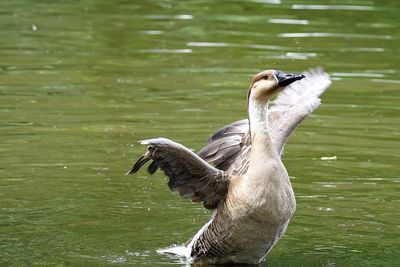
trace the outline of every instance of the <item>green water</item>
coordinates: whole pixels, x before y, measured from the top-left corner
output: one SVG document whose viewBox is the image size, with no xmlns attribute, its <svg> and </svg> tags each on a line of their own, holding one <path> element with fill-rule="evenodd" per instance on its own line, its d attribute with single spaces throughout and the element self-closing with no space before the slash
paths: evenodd
<svg viewBox="0 0 400 267">
<path fill-rule="evenodd" d="M 343 0 L 333 1 L 209 1 L 0 1 L 0 266 L 148 266 L 181 265 L 178 261 L 156 254 L 156 249 L 186 241 L 211 216 L 198 205 L 191 204 L 168 191 L 165 177 L 160 173 L 150 178 L 144 170 L 134 177 L 123 175 L 145 148 L 137 144 L 137 140 L 152 137 L 165 136 L 195 149 L 201 148 L 208 136 L 221 126 L 246 116 L 246 91 L 251 75 L 263 69 L 274 68 L 286 71 L 301 71 L 320 64 L 331 74 L 333 82 L 319 109 L 296 130 L 286 147 L 284 162 L 291 176 L 297 200 L 297 211 L 284 237 L 268 256 L 268 266 L 398 266 L 400 238 L 400 154 L 400 86 L 399 71 L 400 7 L 398 1 Z M 324 161 L 320 157 L 334 157 L 338 160 Z"/>
</svg>

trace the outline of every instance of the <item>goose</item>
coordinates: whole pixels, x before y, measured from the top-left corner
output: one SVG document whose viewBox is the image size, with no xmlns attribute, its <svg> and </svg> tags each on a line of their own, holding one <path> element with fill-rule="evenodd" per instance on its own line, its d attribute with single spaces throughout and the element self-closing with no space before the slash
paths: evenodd
<svg viewBox="0 0 400 267">
<path fill-rule="evenodd" d="M 262 71 L 253 77 L 248 93 L 248 119 L 235 122 L 223 127 L 210 138 L 207 146 L 196 154 L 184 146 L 165 138 L 158 138 L 143 140 L 139 143 L 149 146 L 146 151 L 126 174 L 136 173 L 146 162 L 152 161 L 147 170 L 152 174 L 159 168 L 169 177 L 168 187 L 173 191 L 178 191 L 181 197 L 196 202 L 202 202 L 204 207 L 213 211 L 211 219 L 188 241 L 182 246 L 171 247 L 160 251 L 162 253 L 170 253 L 183 257 L 189 262 L 218 264 L 233 263 L 256 264 L 261 263 L 286 230 L 296 208 L 296 201 L 289 177 L 281 159 L 284 144 L 294 128 L 320 104 L 319 97 L 330 84 L 329 76 L 321 69 L 317 68 L 302 74 L 288 74 L 275 70 Z M 268 109 L 269 99 L 282 91 L 272 108 Z M 304 81 L 301 86 L 293 86 Z"/>
</svg>

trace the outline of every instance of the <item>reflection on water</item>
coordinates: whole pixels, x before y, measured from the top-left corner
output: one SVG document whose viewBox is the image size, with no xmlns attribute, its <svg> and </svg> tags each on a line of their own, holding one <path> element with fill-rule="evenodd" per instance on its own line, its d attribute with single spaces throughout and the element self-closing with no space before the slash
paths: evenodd
<svg viewBox="0 0 400 267">
<path fill-rule="evenodd" d="M 312 32 L 308 33 L 286 33 L 278 34 L 279 37 L 292 38 L 316 37 L 326 37 L 345 38 L 350 39 L 354 38 L 361 39 L 392 39 L 393 37 L 389 35 L 382 35 L 362 34 L 355 34 L 339 33 L 335 33 L 315 32 Z"/>
<path fill-rule="evenodd" d="M 344 10 L 363 11 L 372 11 L 377 9 L 373 6 L 368 6 L 362 5 L 364 6 L 358 5 L 305 5 L 295 4 L 291 6 L 294 9 L 302 9 L 321 10 Z"/>
<path fill-rule="evenodd" d="M 309 21 L 307 20 L 302 20 L 286 19 L 269 19 L 268 21 L 269 23 L 284 24 L 294 24 L 305 25 L 309 24 Z"/>
<path fill-rule="evenodd" d="M 246 92 L 251 75 L 262 69 L 275 68 L 290 71 L 301 71 L 320 64 L 331 73 L 334 83 L 323 99 L 323 105 L 296 130 L 286 147 L 284 160 L 292 180 L 298 203 L 297 211 L 285 236 L 267 258 L 270 266 L 395 266 L 398 262 L 399 205 L 398 194 L 400 187 L 398 142 L 400 134 L 399 107 L 399 37 L 398 2 L 393 0 L 376 3 L 369 1 L 307 1 L 302 3 L 272 0 L 226 3 L 215 1 L 119 1 L 41 2 L 24 0 L 0 2 L 1 20 L 0 109 L 1 122 L 0 149 L 0 266 L 58 265 L 63 266 L 148 265 L 182 265 L 177 261 L 157 254 L 156 249 L 186 241 L 211 216 L 198 205 L 193 205 L 168 192 L 162 173 L 150 178 L 144 171 L 133 177 L 122 176 L 142 151 L 136 140 L 163 135 L 198 150 L 211 133 L 223 125 L 246 116 Z"/>
</svg>

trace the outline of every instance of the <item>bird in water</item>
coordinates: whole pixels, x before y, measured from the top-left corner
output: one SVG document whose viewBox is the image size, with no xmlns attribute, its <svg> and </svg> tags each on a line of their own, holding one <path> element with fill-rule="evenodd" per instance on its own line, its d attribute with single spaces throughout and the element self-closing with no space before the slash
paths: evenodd
<svg viewBox="0 0 400 267">
<path fill-rule="evenodd" d="M 178 191 L 181 197 L 196 202 L 202 202 L 205 208 L 214 211 L 211 219 L 188 241 L 183 245 L 160 250 L 160 252 L 174 254 L 184 258 L 189 262 L 218 264 L 233 263 L 258 264 L 263 260 L 286 230 L 296 208 L 295 197 L 288 174 L 281 160 L 284 145 L 292 131 L 310 114 L 320 105 L 320 96 L 329 86 L 331 82 L 329 76 L 319 67 L 300 74 L 288 74 L 275 70 L 262 71 L 253 77 L 247 96 L 248 119 L 237 121 L 222 128 L 209 139 L 207 145 L 196 154 L 184 146 L 165 138 L 142 140 L 141 144 L 148 145 L 147 150 L 127 174 L 136 173 L 147 161 L 152 161 L 147 170 L 152 175 L 159 167 L 169 178 L 168 186 L 173 191 Z M 280 93 L 270 107 L 269 106 L 270 98 Z"/>
</svg>

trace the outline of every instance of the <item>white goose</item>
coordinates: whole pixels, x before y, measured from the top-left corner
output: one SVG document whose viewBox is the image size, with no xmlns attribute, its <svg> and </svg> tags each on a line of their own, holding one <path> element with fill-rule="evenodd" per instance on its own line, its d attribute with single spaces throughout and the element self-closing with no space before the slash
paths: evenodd
<svg viewBox="0 0 400 267">
<path fill-rule="evenodd" d="M 289 136 L 296 126 L 320 104 L 319 96 L 328 88 L 331 82 L 328 75 L 321 69 L 306 71 L 305 75 L 287 74 L 274 70 L 267 70 L 254 75 L 248 94 L 248 120 L 241 120 L 226 126 L 220 130 L 209 139 L 209 144 L 197 155 L 187 148 L 170 140 L 163 138 L 144 140 L 140 143 L 149 145 L 145 154 L 138 160 L 127 174 L 135 173 L 148 161 L 153 160 L 147 171 L 152 174 L 160 167 L 169 178 L 168 185 L 172 191 L 178 191 L 183 198 L 190 199 L 194 202 L 202 202 L 205 208 L 214 210 L 212 218 L 184 246 L 165 249 L 161 252 L 171 253 L 186 257 L 189 262 L 201 262 L 218 264 L 233 263 L 257 264 L 262 261 L 285 231 L 296 207 L 294 193 L 286 170 L 281 160 L 283 147 Z M 277 98 L 273 107 L 268 109 L 269 98 L 285 89 Z"/>
</svg>

